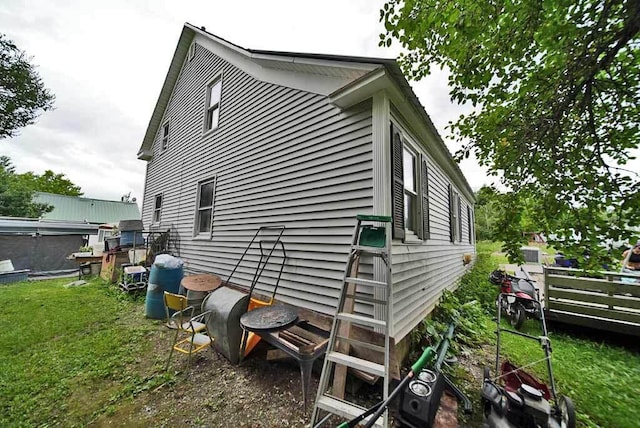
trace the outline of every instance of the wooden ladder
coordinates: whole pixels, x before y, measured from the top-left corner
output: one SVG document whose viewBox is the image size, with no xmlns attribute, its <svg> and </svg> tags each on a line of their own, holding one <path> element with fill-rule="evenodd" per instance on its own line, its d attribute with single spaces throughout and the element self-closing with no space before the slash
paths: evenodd
<svg viewBox="0 0 640 428">
<path fill-rule="evenodd" d="M 383 378 L 383 400 L 388 399 L 390 376 L 391 264 L 390 258 L 391 242 L 391 216 L 358 215 L 344 274 L 342 288 L 330 335 L 312 418 L 312 426 L 320 427 L 333 415 L 350 420 L 365 412 L 366 408 L 344 399 L 344 391 L 347 367 L 371 379 Z M 359 277 L 359 266 L 362 255 L 382 259 L 385 269 L 384 275 L 385 281 L 378 281 Z M 374 329 L 376 332 L 384 335 L 384 344 L 380 345 L 353 339 L 350 334 L 351 325 Z M 388 427 L 388 412 L 386 411 L 375 423 L 376 427 Z M 356 303 L 368 305 L 371 315 L 363 313 L 354 313 Z M 367 350 L 359 358 L 350 354 L 349 349 L 352 345 L 357 348 Z M 375 317 L 375 310 L 370 306 L 379 307 L 381 316 Z M 364 355 L 376 355 L 382 358 L 371 358 Z"/>
</svg>

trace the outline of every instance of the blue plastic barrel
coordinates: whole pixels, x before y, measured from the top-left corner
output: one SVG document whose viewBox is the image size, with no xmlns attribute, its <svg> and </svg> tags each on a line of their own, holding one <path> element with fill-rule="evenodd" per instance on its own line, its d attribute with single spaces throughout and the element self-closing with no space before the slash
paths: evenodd
<svg viewBox="0 0 640 428">
<path fill-rule="evenodd" d="M 178 293 L 183 276 L 183 268 L 181 267 L 170 269 L 160 267 L 154 264 L 151 269 L 147 290 L 145 302 L 145 316 L 149 318 L 158 319 L 164 319 L 166 315 L 164 307 L 164 290 L 173 293 Z"/>
</svg>

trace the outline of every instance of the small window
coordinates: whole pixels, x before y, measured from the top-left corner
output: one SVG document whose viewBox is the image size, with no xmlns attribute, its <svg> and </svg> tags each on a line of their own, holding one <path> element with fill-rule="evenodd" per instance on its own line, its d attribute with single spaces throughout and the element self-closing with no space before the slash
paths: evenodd
<svg viewBox="0 0 640 428">
<path fill-rule="evenodd" d="M 473 223 L 474 225 L 471 208 L 468 204 L 467 209 L 467 214 L 468 234 L 468 241 L 471 245 L 473 242 Z"/>
<path fill-rule="evenodd" d="M 112 236 L 112 230 L 110 229 L 99 229 L 98 232 L 98 242 L 102 242 L 107 238 Z"/>
<path fill-rule="evenodd" d="M 458 193 L 454 191 L 452 186 L 453 185 L 449 184 L 449 210 L 450 242 L 461 241 L 461 199 Z"/>
<path fill-rule="evenodd" d="M 404 192 L 404 206 L 405 228 L 415 233 L 418 230 L 416 221 L 417 217 L 417 209 L 416 166 L 416 156 L 405 147 L 403 150 L 403 170 Z"/>
<path fill-rule="evenodd" d="M 212 226 L 214 202 L 215 179 L 211 179 L 199 183 L 195 231 L 195 235 L 207 234 L 211 235 Z"/>
<path fill-rule="evenodd" d="M 218 79 L 207 86 L 207 107 L 205 117 L 205 132 L 218 128 L 220 108 L 222 80 Z"/>
<path fill-rule="evenodd" d="M 196 44 L 195 42 L 190 45 L 188 56 L 188 60 L 191 61 L 195 57 L 196 49 Z"/>
<path fill-rule="evenodd" d="M 155 196 L 154 210 L 153 215 L 153 223 L 159 223 L 161 219 L 161 215 L 162 201 L 163 198 L 161 194 Z"/>
<path fill-rule="evenodd" d="M 167 122 L 163 125 L 162 132 L 162 148 L 161 146 L 162 151 L 166 150 L 168 148 L 169 138 L 169 122 Z"/>
</svg>

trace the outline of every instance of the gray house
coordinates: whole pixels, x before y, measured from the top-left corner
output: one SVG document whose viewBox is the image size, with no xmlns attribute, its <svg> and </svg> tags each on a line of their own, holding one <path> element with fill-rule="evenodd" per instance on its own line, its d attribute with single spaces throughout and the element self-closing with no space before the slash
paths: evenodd
<svg viewBox="0 0 640 428">
<path fill-rule="evenodd" d="M 147 164 L 143 212 L 145 228 L 171 229 L 172 250 L 183 259 L 188 272 L 214 272 L 225 278 L 233 269 L 256 230 L 261 226 L 283 225 L 287 257 L 276 299 L 323 314 L 334 315 L 356 214 L 394 215 L 392 263 L 393 305 L 392 337 L 398 342 L 432 310 L 443 290 L 452 287 L 465 271 L 464 254 L 474 254 L 473 193 L 394 59 L 386 59 L 247 50 L 194 26 L 185 24 L 138 155 Z M 248 286 L 259 256 L 253 253 L 248 266 L 241 266 L 232 278 L 239 286 Z M 360 270 L 377 277 L 381 271 L 369 263 Z M 356 310 L 371 313 L 377 308 L 362 306 Z"/>
</svg>

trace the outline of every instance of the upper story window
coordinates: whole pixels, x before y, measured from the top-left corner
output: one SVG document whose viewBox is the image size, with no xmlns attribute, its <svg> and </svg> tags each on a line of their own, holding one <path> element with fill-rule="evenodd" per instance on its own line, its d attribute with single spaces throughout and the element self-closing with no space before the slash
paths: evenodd
<svg viewBox="0 0 640 428">
<path fill-rule="evenodd" d="M 169 126 L 169 122 L 167 122 L 163 125 L 162 130 L 162 143 L 161 150 L 163 151 L 167 149 L 168 148 L 169 140 L 169 133 L 170 129 Z"/>
<path fill-rule="evenodd" d="M 195 57 L 196 49 L 196 44 L 195 42 L 190 45 L 188 56 L 188 60 L 191 61 Z"/>
<path fill-rule="evenodd" d="M 154 208 L 153 215 L 153 223 L 159 223 L 161 219 L 161 214 L 162 202 L 163 198 L 161 194 L 155 196 Z"/>
<path fill-rule="evenodd" d="M 211 236 L 214 204 L 215 182 L 215 178 L 198 183 L 198 194 L 196 218 L 195 231 L 195 235 Z"/>
<path fill-rule="evenodd" d="M 218 78 L 207 86 L 207 90 L 205 120 L 205 126 L 204 131 L 206 132 L 217 128 L 218 126 L 220 109 L 222 83 L 222 79 Z"/>
</svg>

